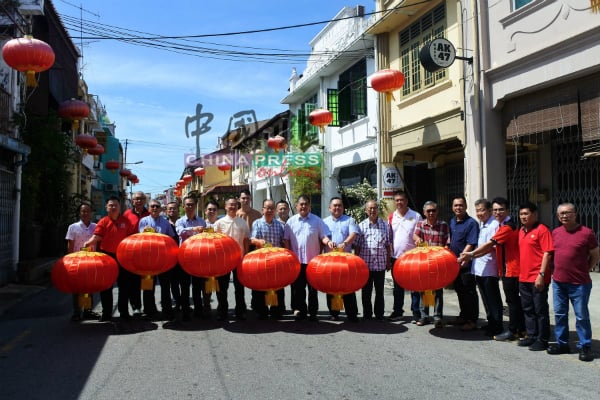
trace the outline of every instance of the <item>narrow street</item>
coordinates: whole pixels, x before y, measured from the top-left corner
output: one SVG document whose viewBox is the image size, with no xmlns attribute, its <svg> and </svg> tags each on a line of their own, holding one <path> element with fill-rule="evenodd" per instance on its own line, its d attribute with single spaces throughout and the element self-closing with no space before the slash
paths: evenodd
<svg viewBox="0 0 600 400">
<path fill-rule="evenodd" d="M 578 361 L 577 354 L 551 356 L 543 352 L 532 352 L 513 343 L 500 343 L 486 338 L 480 330 L 467 333 L 452 325 L 438 330 L 431 325 L 420 327 L 410 324 L 410 317 L 401 322 L 362 321 L 358 323 L 328 320 L 324 295 L 320 297 L 320 322 L 295 322 L 289 313 L 282 321 L 259 321 L 251 311 L 246 321 L 195 320 L 174 326 L 163 321 L 134 320 L 130 322 L 99 323 L 94 321 L 70 323 L 70 297 L 49 288 L 7 311 L 0 319 L 0 361 L 2 394 L 5 399 L 162 399 L 166 398 L 251 399 L 415 399 L 420 398 L 481 399 L 545 398 L 552 399 L 595 398 L 600 391 L 594 383 L 600 372 L 600 361 L 585 363 Z M 445 290 L 445 312 L 449 319 L 456 315 L 456 297 L 453 291 Z M 391 290 L 386 288 L 386 316 L 393 305 Z M 592 310 L 592 321 L 597 332 L 600 315 L 596 306 Z M 593 292 L 590 304 L 598 304 L 598 294 Z M 594 339 L 593 348 L 597 357 L 600 343 Z M 594 273 L 595 281 L 600 281 L 600 274 Z"/>
</svg>

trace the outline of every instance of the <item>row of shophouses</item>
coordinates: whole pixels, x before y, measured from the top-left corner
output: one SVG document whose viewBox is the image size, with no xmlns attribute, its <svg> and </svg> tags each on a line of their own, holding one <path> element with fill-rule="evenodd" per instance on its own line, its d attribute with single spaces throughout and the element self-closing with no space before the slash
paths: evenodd
<svg viewBox="0 0 600 400">
<path fill-rule="evenodd" d="M 365 13 L 364 6 L 344 7 L 310 42 L 312 53 L 302 74 L 294 69 L 283 102 L 290 110 L 253 125 L 245 125 L 222 136 L 220 154 L 235 155 L 256 151 L 259 141 L 280 133 L 296 146 L 287 152 L 291 155 L 303 143 L 318 142 L 306 151 L 322 155 L 320 195 L 313 199 L 313 210 L 326 212 L 329 197 L 339 195 L 339 189 L 367 180 L 382 198 L 389 198 L 395 189 L 404 189 L 409 195 L 411 207 L 419 211 L 426 200 L 437 200 L 443 218 L 450 218 L 452 195 L 465 195 L 469 204 L 482 197 L 507 196 L 514 216 L 519 203 L 530 200 L 538 205 L 542 222 L 555 226 L 554 211 L 559 202 L 570 201 L 578 205 L 581 222 L 600 232 L 600 157 L 600 16 L 590 0 L 509 0 L 505 1 L 405 0 L 376 0 L 374 13 Z M 264 198 L 290 200 L 295 178 L 280 167 L 267 168 L 234 163 L 231 171 L 221 172 L 216 169 L 186 185 L 185 192 L 208 198 L 223 192 L 251 188 L 257 209 Z M 429 73 L 420 61 L 420 50 L 435 38 L 447 39 L 455 48 L 457 57 L 450 66 Z M 405 84 L 390 97 L 372 90 L 369 77 L 381 69 L 397 69 L 404 74 Z M 315 109 L 327 109 L 333 113 L 333 120 L 322 135 L 306 118 Z M 192 167 L 181 174 L 192 174 Z"/>
<path fill-rule="evenodd" d="M 83 199 L 92 201 L 97 211 L 102 212 L 104 201 L 110 195 L 125 196 L 127 181 L 117 173 L 106 169 L 106 160 L 123 161 L 123 149 L 115 134 L 115 125 L 111 122 L 99 97 L 90 92 L 80 72 L 80 53 L 68 34 L 51 0 L 24 0 L 20 1 L 0 1 L 0 47 L 10 40 L 28 34 L 49 44 L 56 57 L 51 69 L 36 75 L 37 87 L 27 87 L 24 74 L 12 69 L 0 58 L 0 286 L 20 278 L 26 282 L 29 270 L 36 263 L 64 253 L 66 226 L 75 219 L 77 206 Z M 57 116 L 60 105 L 73 99 L 81 101 L 89 105 L 89 115 L 81 121 L 65 120 Z M 75 145 L 77 134 L 91 133 L 104 148 L 104 154 L 98 157 L 84 152 Z"/>
</svg>

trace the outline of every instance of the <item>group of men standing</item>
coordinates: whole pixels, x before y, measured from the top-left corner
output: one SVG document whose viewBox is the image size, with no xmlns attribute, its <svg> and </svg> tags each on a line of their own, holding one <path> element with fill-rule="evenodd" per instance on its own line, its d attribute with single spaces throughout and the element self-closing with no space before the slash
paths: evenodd
<svg viewBox="0 0 600 400">
<path fill-rule="evenodd" d="M 454 284 L 461 312 L 453 322 L 467 332 L 478 328 L 480 294 L 488 321 L 483 333 L 499 341 L 518 340 L 518 344 L 533 351 L 546 350 L 551 354 L 569 353 L 568 309 L 570 301 L 574 306 L 581 361 L 591 361 L 591 329 L 588 307 L 591 285 L 590 271 L 600 258 L 597 239 L 590 229 L 577 223 L 577 210 L 572 203 L 563 203 L 556 209 L 560 226 L 552 231 L 538 221 L 536 205 L 528 203 L 519 206 L 520 229 L 510 215 L 508 201 L 500 196 L 492 200 L 480 199 L 474 203 L 477 221 L 467 214 L 467 202 L 463 196 L 456 196 L 452 202 L 453 217 L 448 224 L 438 218 L 438 205 L 432 201 L 425 202 L 422 215 L 409 208 L 407 194 L 401 190 L 394 193 L 395 209 L 386 221 L 381 220 L 377 200 L 368 200 L 365 205 L 367 218 L 358 224 L 345 213 L 342 199 L 336 196 L 329 201 L 329 217 L 322 219 L 311 212 L 310 197 L 302 195 L 295 202 L 295 215 L 289 218 L 289 205 L 284 201 L 263 200 L 262 213 L 251 207 L 251 194 L 246 191 L 225 201 L 226 216 L 217 218 L 218 204 L 212 200 L 206 204 L 205 219 L 196 215 L 197 205 L 193 197 L 183 198 L 185 216 L 178 217 L 178 203 L 169 203 L 163 216 L 160 202 L 149 201 L 149 210 L 145 208 L 146 197 L 141 191 L 134 194 L 132 208 L 121 215 L 119 199 L 110 197 L 106 203 L 107 216 L 92 224 L 90 205 L 80 205 L 80 221 L 70 226 L 67 235 L 69 253 L 83 247 L 95 248 L 115 258 L 117 246 L 126 236 L 150 228 L 171 237 L 180 244 L 191 236 L 211 228 L 235 239 L 244 255 L 252 249 L 268 245 L 288 248 L 297 255 L 301 265 L 300 275 L 291 286 L 291 308 L 296 320 L 316 320 L 319 307 L 317 292 L 306 280 L 306 269 L 310 260 L 322 252 L 337 249 L 353 251 L 365 261 L 369 269 L 369 278 L 361 293 L 363 319 L 384 320 L 384 292 L 385 274 L 405 252 L 419 245 L 448 247 L 456 256 L 461 268 Z M 160 276 L 162 312 L 167 319 L 174 319 L 178 311 L 183 321 L 191 319 L 190 284 L 195 317 L 211 318 L 211 295 L 205 291 L 205 279 L 190 276 L 178 266 Z M 145 314 L 153 317 L 158 311 L 153 290 L 145 290 L 140 297 L 140 278 L 119 266 L 118 310 L 121 318 L 130 318 L 129 304 L 135 316 L 141 314 L 142 300 Z M 433 322 L 436 328 L 444 326 L 443 311 L 443 289 L 435 290 L 433 316 L 424 304 L 422 293 L 411 292 L 412 323 L 421 326 Z M 285 311 L 285 291 L 277 291 L 278 306 L 266 307 L 263 292 L 252 291 L 251 306 L 260 319 L 281 318 Z M 217 320 L 228 319 L 229 307 L 227 297 L 230 273 L 218 278 L 220 290 L 217 294 Z M 247 310 L 245 291 L 234 269 L 233 280 L 235 295 L 234 317 L 243 321 Z M 405 290 L 394 282 L 394 305 L 388 320 L 397 321 L 403 317 Z M 549 346 L 550 330 L 548 291 L 551 280 L 553 285 L 556 343 Z M 356 293 L 343 296 L 348 321 L 359 321 Z M 112 290 L 101 292 L 102 311 L 101 322 L 112 319 Z M 508 309 L 509 319 L 508 328 L 504 329 L 500 279 Z M 333 310 L 327 297 L 331 320 L 339 320 L 339 311 Z M 81 319 L 82 312 L 74 301 L 74 320 Z"/>
</svg>

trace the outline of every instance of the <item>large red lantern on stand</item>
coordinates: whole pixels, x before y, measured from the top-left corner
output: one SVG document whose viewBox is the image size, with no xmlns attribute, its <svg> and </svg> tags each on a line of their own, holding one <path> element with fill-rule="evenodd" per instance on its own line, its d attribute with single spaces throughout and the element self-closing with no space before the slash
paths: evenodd
<svg viewBox="0 0 600 400">
<path fill-rule="evenodd" d="M 309 115 L 309 123 L 314 126 L 318 126 L 321 133 L 325 133 L 325 126 L 329 125 L 333 120 L 333 115 L 331 111 L 324 109 L 314 109 Z"/>
<path fill-rule="evenodd" d="M 117 248 L 117 258 L 120 264 L 126 269 L 131 272 L 142 276 L 142 290 L 152 290 L 153 286 L 153 276 L 163 273 L 174 267 L 177 262 L 178 246 L 174 239 L 164 234 L 154 232 L 154 230 L 140 233 L 129 236 L 120 242 Z"/>
<path fill-rule="evenodd" d="M 289 285 L 295 281 L 300 272 L 300 264 L 296 255 L 290 251 L 284 248 L 274 247 L 264 247 L 253 251 L 245 255 L 241 264 L 237 269 L 237 276 L 239 280 L 244 286 L 254 290 L 265 291 L 265 302 L 267 306 L 277 306 L 278 302 L 277 298 L 276 291 Z"/>
<path fill-rule="evenodd" d="M 76 136 L 75 142 L 76 144 L 83 149 L 83 153 L 85 154 L 89 151 L 88 150 L 93 148 L 97 146 L 98 142 L 96 138 L 92 135 L 88 134 L 80 134 Z"/>
<path fill-rule="evenodd" d="M 79 124 L 79 120 L 83 119 L 88 117 L 90 112 L 90 107 L 86 102 L 79 100 L 75 99 L 71 99 L 62 102 L 59 106 L 58 110 L 58 114 L 61 118 L 73 120 L 72 125 L 72 131 L 75 132 L 77 131 Z"/>
<path fill-rule="evenodd" d="M 35 78 L 35 74 L 49 69 L 54 63 L 55 59 L 55 55 L 52 49 L 48 44 L 29 35 L 24 36 L 26 37 L 13 39 L 6 42 L 2 48 L 2 56 L 7 65 L 18 71 L 26 73 L 26 83 L 28 87 L 33 87 L 37 86 L 37 82 Z"/>
<path fill-rule="evenodd" d="M 110 160 L 105 163 L 105 168 L 109 170 L 113 173 L 118 169 L 120 168 L 120 164 L 118 161 L 112 160 Z"/>
<path fill-rule="evenodd" d="M 66 255 L 54 263 L 51 273 L 51 279 L 54 285 L 59 291 L 67 293 L 79 294 L 79 306 L 85 309 L 89 309 L 92 307 L 90 294 L 102 291 L 112 287 L 118 276 L 118 267 L 116 261 L 111 257 L 103 253 L 88 251 L 78 251 Z"/>
<path fill-rule="evenodd" d="M 308 281 L 313 288 L 322 292 L 333 295 L 331 304 L 333 310 L 338 311 L 343 309 L 343 295 L 355 292 L 363 287 L 367 282 L 369 275 L 368 267 L 363 259 L 353 254 L 340 251 L 332 251 L 332 252 L 321 254 L 313 258 L 307 266 L 306 275 Z"/>
<path fill-rule="evenodd" d="M 459 270 L 459 265 L 456 256 L 449 250 L 443 247 L 437 246 L 420 246 L 405 252 L 401 257 L 396 260 L 393 270 L 393 278 L 399 285 L 408 290 L 424 292 L 424 305 L 433 305 L 433 295 L 432 291 L 443 288 L 453 282 L 457 277 Z"/>
<path fill-rule="evenodd" d="M 229 236 L 221 233 L 207 232 L 203 232 L 190 237 L 184 241 L 179 249 L 178 259 L 181 266 L 185 271 L 191 275 L 198 277 L 207 278 L 205 289 L 208 294 L 219 290 L 218 282 L 215 278 L 229 273 L 240 265 L 242 261 L 242 255 L 241 250 L 237 242 Z"/>
<path fill-rule="evenodd" d="M 404 75 L 401 71 L 390 69 L 386 69 L 375 72 L 372 76 L 371 79 L 371 86 L 374 90 L 378 92 L 382 92 L 386 94 L 386 98 L 388 102 L 393 98 L 393 91 L 400 89 L 404 85 L 405 79 Z"/>
</svg>

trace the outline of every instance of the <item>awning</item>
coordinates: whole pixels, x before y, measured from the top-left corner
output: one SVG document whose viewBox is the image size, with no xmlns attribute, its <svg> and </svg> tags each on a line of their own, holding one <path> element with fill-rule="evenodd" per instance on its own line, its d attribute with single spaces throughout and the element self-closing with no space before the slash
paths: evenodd
<svg viewBox="0 0 600 400">
<path fill-rule="evenodd" d="M 202 193 L 202 197 L 210 194 L 238 194 L 244 190 L 249 190 L 249 185 L 228 185 L 226 186 L 215 186 L 209 189 Z"/>
</svg>

